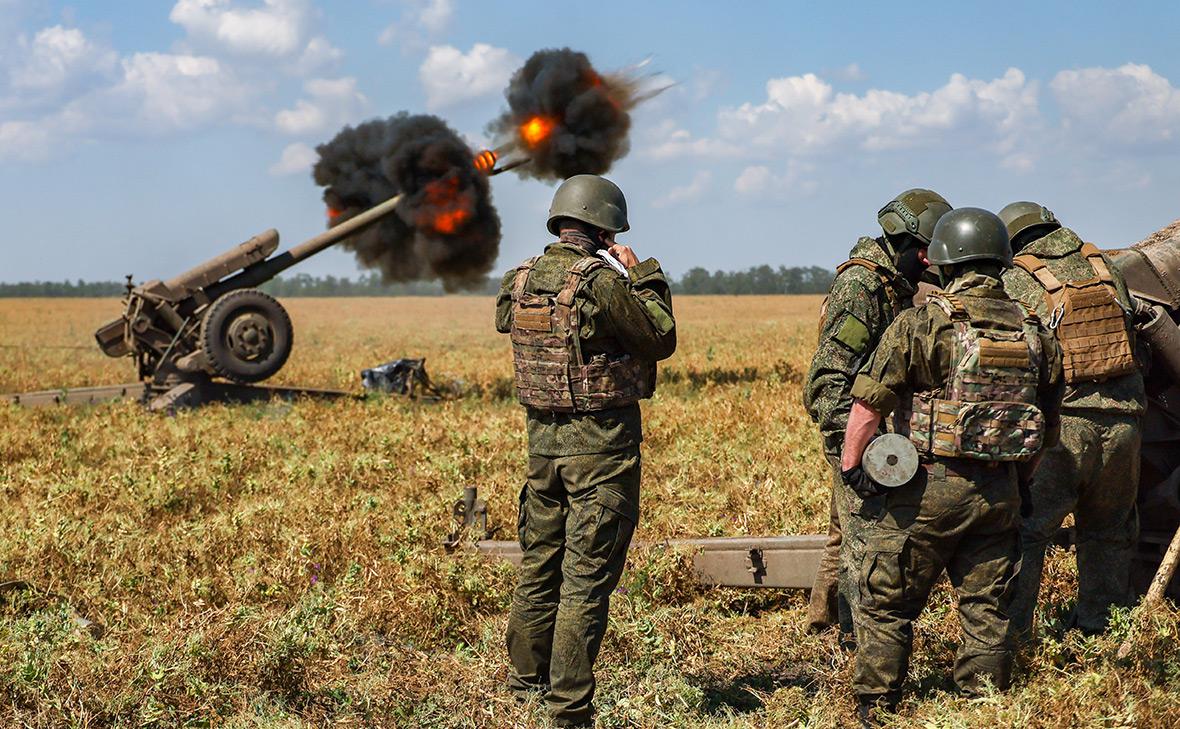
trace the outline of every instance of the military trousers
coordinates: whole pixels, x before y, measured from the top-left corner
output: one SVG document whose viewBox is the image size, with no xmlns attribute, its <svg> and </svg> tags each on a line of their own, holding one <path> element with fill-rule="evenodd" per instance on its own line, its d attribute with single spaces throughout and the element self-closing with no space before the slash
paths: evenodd
<svg viewBox="0 0 1180 729">
<path fill-rule="evenodd" d="M 1124 604 L 1130 599 L 1129 575 L 1138 535 L 1137 496 L 1141 434 L 1138 415 L 1096 412 L 1084 414 L 1063 412 L 1060 443 L 1047 450 L 1030 482 L 1031 515 L 1022 521 L 1023 554 L 1022 566 L 1012 610 L 1012 629 L 1017 640 L 1030 639 L 1046 551 L 1068 513 L 1075 513 L 1078 584 L 1077 627 L 1096 633 L 1105 628 L 1110 606 Z"/>
<path fill-rule="evenodd" d="M 959 618 L 965 638 L 957 653 L 953 676 L 957 685 L 968 694 L 979 693 L 985 680 L 1001 690 L 1010 684 L 1012 659 L 1008 612 L 1019 566 L 1019 493 L 1014 468 L 1005 464 L 990 466 L 962 459 L 948 459 L 921 470 L 912 481 L 876 498 L 879 516 L 868 521 L 864 530 L 865 552 L 859 581 L 860 600 L 857 625 L 858 648 L 853 684 L 860 702 L 895 704 L 900 698 L 912 651 L 913 623 L 924 609 L 935 582 L 945 569 L 959 598 Z"/>
<path fill-rule="evenodd" d="M 521 491 L 518 533 L 523 556 L 506 635 L 510 662 L 509 688 L 516 692 L 541 691 L 558 726 L 592 723 L 595 682 L 593 668 L 606 628 L 610 597 L 619 582 L 639 514 L 640 456 L 638 445 L 610 453 L 555 457 L 530 455 L 527 480 Z"/>
<path fill-rule="evenodd" d="M 865 521 L 862 511 L 862 500 L 843 483 L 839 462 L 837 458 L 831 462 L 831 486 L 828 535 L 811 593 L 808 611 L 808 627 L 817 632 L 838 623 L 843 632 L 852 632 L 856 607 L 859 601 L 857 578 L 864 551 L 863 533 Z"/>
</svg>

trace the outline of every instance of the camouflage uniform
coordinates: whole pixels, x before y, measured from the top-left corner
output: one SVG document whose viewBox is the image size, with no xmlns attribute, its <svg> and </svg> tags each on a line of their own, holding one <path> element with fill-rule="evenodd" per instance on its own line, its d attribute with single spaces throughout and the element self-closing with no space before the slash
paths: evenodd
<svg viewBox="0 0 1180 729">
<path fill-rule="evenodd" d="M 1129 573 L 1138 531 L 1138 519 L 1135 504 L 1139 477 L 1140 417 L 1146 406 L 1143 377 L 1139 371 L 1098 382 L 1083 382 L 1067 386 L 1063 406 L 1061 443 L 1046 452 L 1030 483 L 1032 513 L 1022 523 L 1023 561 L 1012 611 L 1013 634 L 1022 639 L 1030 637 L 1046 550 L 1068 513 L 1075 513 L 1079 591 L 1076 623 L 1085 631 L 1102 631 L 1110 606 L 1124 603 L 1129 597 Z M 1060 228 L 1026 245 L 1019 253 L 1036 255 L 1061 282 L 1089 280 L 1096 274 L 1081 252 L 1083 242 L 1069 228 Z M 1014 267 L 1004 273 L 1004 286 L 1009 295 L 1036 310 L 1043 322 L 1051 320 L 1044 289 L 1028 271 Z M 1128 312 L 1134 310 L 1121 274 L 1109 264 L 1120 305 Z M 1126 326 L 1131 330 L 1129 313 Z"/>
<path fill-rule="evenodd" d="M 933 585 L 945 569 L 959 597 L 959 616 L 966 638 L 957 655 L 953 678 L 964 691 L 977 692 L 984 677 L 1002 689 L 1009 682 L 1011 659 L 1007 611 L 1019 558 L 1019 492 L 1013 463 L 928 456 L 915 479 L 872 500 L 880 512 L 864 526 L 865 556 L 859 578 L 858 647 L 853 687 L 862 705 L 896 705 L 907 672 L 913 637 L 912 625 L 925 605 Z M 871 360 L 856 379 L 851 394 L 885 417 L 916 394 L 941 390 L 955 369 L 956 331 L 948 314 L 934 302 L 903 312 L 885 332 Z M 1026 315 L 1005 296 L 999 279 L 970 271 L 948 287 L 969 313 L 972 325 L 1000 331 L 1021 331 Z M 1037 404 L 1045 417 L 1047 443 L 1055 439 L 1061 393 L 1060 354 L 1051 333 L 1036 323 L 1035 333 L 1042 355 L 1035 375 Z"/>
<path fill-rule="evenodd" d="M 518 532 L 523 558 L 509 619 L 507 640 L 511 665 L 509 687 L 516 692 L 546 691 L 546 700 L 558 725 L 582 725 L 592 721 L 595 682 L 592 669 L 606 626 L 610 594 L 618 584 L 639 514 L 641 415 L 638 403 L 592 412 L 557 412 L 527 407 L 529 458 L 527 481 L 521 491 Z M 576 297 L 584 355 L 626 353 L 653 363 L 674 353 L 676 337 L 668 285 L 657 261 L 649 259 L 629 268 L 626 279 L 610 268 L 594 269 Z M 536 260 L 527 282 L 527 292 L 554 295 L 563 288 L 570 268 L 593 250 L 588 237 L 565 234 Z M 496 328 L 504 334 L 512 330 L 514 270 L 505 275 L 497 301 Z"/>
<path fill-rule="evenodd" d="M 863 548 L 860 532 L 863 522 L 859 514 L 861 500 L 841 482 L 839 463 L 845 429 L 852 402 L 850 392 L 856 373 L 867 360 L 886 328 L 902 310 L 909 307 L 915 289 L 895 268 L 880 239 L 861 237 L 850 253 L 850 259 L 868 261 L 878 267 L 879 273 L 863 265 L 844 265 L 832 284 L 820 326 L 819 345 L 813 358 L 803 390 L 804 402 L 813 421 L 819 425 L 827 458 L 832 469 L 832 485 L 828 539 L 811 594 L 807 621 L 814 630 L 831 624 L 836 613 L 837 591 L 854 613 L 857 599 L 856 577 Z M 846 631 L 850 630 L 849 616 L 841 616 Z"/>
</svg>

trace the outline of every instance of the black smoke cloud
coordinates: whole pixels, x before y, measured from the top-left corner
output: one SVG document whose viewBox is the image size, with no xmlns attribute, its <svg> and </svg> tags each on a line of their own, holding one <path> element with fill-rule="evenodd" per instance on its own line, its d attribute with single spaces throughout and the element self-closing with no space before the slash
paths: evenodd
<svg viewBox="0 0 1180 729">
<path fill-rule="evenodd" d="M 475 170 L 471 149 L 438 117 L 401 113 L 387 119 L 372 120 L 340 131 L 332 140 L 317 147 L 319 158 L 312 171 L 315 182 L 326 189 L 323 196 L 331 214 L 329 225 L 337 224 L 397 194 L 406 194 L 396 213 L 342 242 L 343 247 L 354 251 L 361 265 L 380 270 L 386 282 L 440 279 L 447 291 L 480 287 L 497 259 L 501 223 L 491 200 L 487 177 Z"/>
<path fill-rule="evenodd" d="M 513 76 L 505 93 L 509 108 L 487 127 L 500 146 L 515 148 L 517 153 L 531 157 L 531 162 L 515 169 L 519 175 L 542 179 L 564 179 L 576 174 L 602 174 L 629 152 L 630 109 L 652 94 L 641 94 L 639 80 L 624 73 L 603 75 L 596 71 L 584 53 L 564 48 L 542 50 L 533 54 Z M 554 125 L 549 135 L 537 144 L 529 145 L 521 134 L 521 127 L 534 117 L 542 117 Z"/>
</svg>

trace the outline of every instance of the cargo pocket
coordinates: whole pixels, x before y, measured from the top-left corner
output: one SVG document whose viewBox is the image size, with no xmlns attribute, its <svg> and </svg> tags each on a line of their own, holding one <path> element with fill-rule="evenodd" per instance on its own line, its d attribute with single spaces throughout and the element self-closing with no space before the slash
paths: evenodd
<svg viewBox="0 0 1180 729">
<path fill-rule="evenodd" d="M 593 537 L 590 549 L 590 557 L 596 561 L 608 563 L 619 558 L 620 553 L 625 554 L 634 532 L 638 519 L 638 504 L 617 491 L 607 488 L 599 488 L 596 497 L 596 506 L 597 514 Z"/>
<path fill-rule="evenodd" d="M 907 599 L 907 582 L 904 568 L 908 538 L 905 533 L 890 532 L 865 534 L 865 552 L 860 587 L 862 602 L 878 605 L 899 603 Z"/>
</svg>

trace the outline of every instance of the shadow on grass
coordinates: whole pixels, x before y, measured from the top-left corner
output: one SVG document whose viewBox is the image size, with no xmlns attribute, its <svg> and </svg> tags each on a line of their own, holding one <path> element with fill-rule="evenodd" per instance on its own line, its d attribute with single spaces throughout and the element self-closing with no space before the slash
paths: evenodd
<svg viewBox="0 0 1180 729">
<path fill-rule="evenodd" d="M 764 697 L 781 688 L 798 687 L 810 694 L 817 691 L 817 681 L 813 667 L 803 663 L 790 662 L 785 664 L 723 680 L 708 676 L 698 679 L 698 685 L 705 697 L 702 709 L 706 714 L 715 715 L 729 711 L 737 713 L 747 713 L 757 711 L 764 707 Z"/>
</svg>

